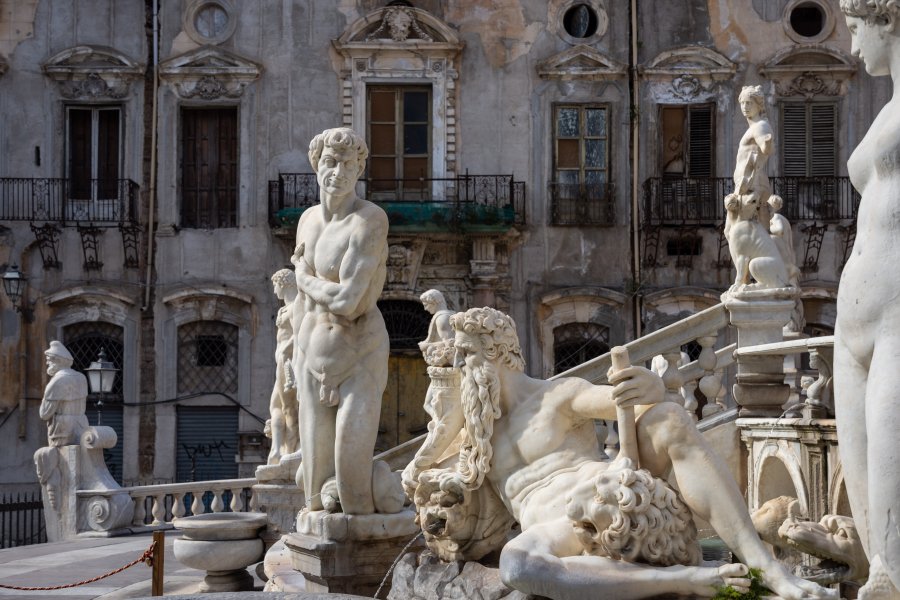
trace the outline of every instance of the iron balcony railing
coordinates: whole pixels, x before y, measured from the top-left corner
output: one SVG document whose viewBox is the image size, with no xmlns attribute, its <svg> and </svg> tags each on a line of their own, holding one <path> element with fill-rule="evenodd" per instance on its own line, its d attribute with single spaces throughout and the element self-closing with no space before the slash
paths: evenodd
<svg viewBox="0 0 900 600">
<path fill-rule="evenodd" d="M 548 186 L 551 209 L 551 224 L 556 226 L 585 225 L 611 226 L 615 224 L 615 200 L 612 184 L 602 185 L 566 184 L 551 182 Z"/>
<path fill-rule="evenodd" d="M 525 224 L 525 184 L 510 175 L 473 175 L 466 173 L 453 178 L 371 179 L 359 180 L 364 196 L 382 207 L 388 214 L 392 227 L 453 229 L 457 228 L 476 229 L 480 227 L 506 227 Z M 270 221 L 273 226 L 292 226 L 302 211 L 319 202 L 319 189 L 314 173 L 282 173 L 277 180 L 269 182 Z"/>
<path fill-rule="evenodd" d="M 724 197 L 735 189 L 731 177 L 704 178 L 656 177 L 647 179 L 644 183 L 644 221 L 650 225 L 680 225 L 715 226 L 725 222 Z M 813 221 L 835 221 L 855 219 L 860 197 L 846 176 L 814 177 L 782 177 L 770 177 L 773 193 L 781 196 L 784 202 L 781 212 L 790 222 Z"/>
<path fill-rule="evenodd" d="M 90 223 L 97 226 L 111 226 L 136 222 L 139 185 L 129 179 L 99 179 L 74 181 L 66 178 L 0 178 L 0 220 L 16 221 L 55 222 L 64 226 L 68 223 Z"/>
</svg>

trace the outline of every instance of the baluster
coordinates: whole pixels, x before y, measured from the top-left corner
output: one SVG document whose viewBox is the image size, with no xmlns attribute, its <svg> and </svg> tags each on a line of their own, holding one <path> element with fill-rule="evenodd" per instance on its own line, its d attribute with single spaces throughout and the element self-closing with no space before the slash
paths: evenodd
<svg viewBox="0 0 900 600">
<path fill-rule="evenodd" d="M 831 389 L 833 385 L 831 357 L 831 348 L 810 348 L 810 366 L 818 371 L 818 378 L 808 387 L 806 404 L 808 409 L 804 411 L 804 416 L 808 418 L 823 418 L 833 411 L 831 399 Z"/>
<path fill-rule="evenodd" d="M 153 519 L 152 525 L 159 525 L 165 522 L 166 511 L 165 506 L 165 500 L 166 494 L 162 493 L 154 496 L 153 497 L 152 511 Z"/>
<path fill-rule="evenodd" d="M 229 506 L 232 512 L 241 512 L 241 502 L 240 495 L 242 490 L 240 488 L 227 490 L 232 493 L 231 500 Z"/>
<path fill-rule="evenodd" d="M 218 513 L 224 511 L 224 503 L 222 498 L 223 490 L 213 490 L 214 497 L 212 503 L 211 507 L 213 513 Z"/>
<path fill-rule="evenodd" d="M 680 405 L 684 406 L 684 399 L 681 392 L 681 388 L 683 383 L 683 377 L 678 369 L 681 359 L 681 351 L 679 347 L 662 354 L 663 359 L 667 362 L 665 369 L 661 375 L 666 391 L 665 400 L 672 401 Z"/>
<path fill-rule="evenodd" d="M 594 422 L 595 434 L 602 452 L 605 447 L 607 443 L 607 439 L 609 435 L 609 428 L 607 422 L 604 420 L 595 420 Z"/>
<path fill-rule="evenodd" d="M 697 418 L 697 413 L 698 402 L 696 398 L 695 391 L 698 387 L 698 382 L 695 380 L 684 382 L 681 388 L 683 395 L 684 408 L 694 419 L 696 422 Z"/>
<path fill-rule="evenodd" d="M 146 512 L 145 505 L 145 496 L 140 496 L 134 495 L 132 496 L 134 503 L 134 510 L 133 525 L 137 527 L 141 527 L 145 525 Z"/>
<path fill-rule="evenodd" d="M 172 514 L 174 518 L 179 518 L 185 516 L 186 512 L 183 501 L 184 493 L 177 493 L 177 492 L 172 495 L 173 497 Z"/>
<path fill-rule="evenodd" d="M 191 507 L 192 515 L 199 515 L 204 513 L 204 508 L 202 500 L 203 492 L 201 491 L 195 490 L 192 492 L 193 498 Z"/>
<path fill-rule="evenodd" d="M 606 440 L 606 445 L 604 449 L 608 457 L 612 460 L 617 456 L 618 452 L 619 437 L 614 425 L 615 425 L 615 421 L 606 420 L 605 422 L 608 433 Z"/>
<path fill-rule="evenodd" d="M 701 348 L 701 352 L 697 359 L 698 365 L 707 373 L 699 380 L 699 388 L 707 400 L 707 404 L 703 407 L 702 414 L 703 419 L 726 409 L 719 399 L 720 394 L 723 390 L 722 379 L 722 371 L 716 372 L 717 358 L 715 353 L 714 346 L 717 340 L 717 336 L 703 336 L 696 339 Z"/>
<path fill-rule="evenodd" d="M 257 512 L 258 507 L 256 494 L 253 488 L 251 486 L 250 490 L 249 507 L 250 512 Z"/>
</svg>

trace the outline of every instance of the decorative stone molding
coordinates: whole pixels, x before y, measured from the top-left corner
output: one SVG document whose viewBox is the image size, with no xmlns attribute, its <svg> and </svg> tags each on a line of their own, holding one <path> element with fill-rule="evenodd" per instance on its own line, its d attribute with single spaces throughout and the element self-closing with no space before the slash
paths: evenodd
<svg viewBox="0 0 900 600">
<path fill-rule="evenodd" d="M 130 94 L 130 83 L 143 77 L 144 65 L 131 59 L 124 54 L 108 47 L 83 45 L 70 48 L 58 53 L 41 65 L 44 74 L 58 83 L 62 97 L 72 100 L 122 99 Z"/>
<path fill-rule="evenodd" d="M 800 96 L 808 99 L 824 96 L 844 96 L 847 92 L 847 82 L 858 69 L 849 58 L 841 52 L 829 47 L 817 45 L 791 46 L 778 52 L 765 62 L 759 69 L 760 75 L 772 81 L 776 95 L 783 97 Z"/>
<path fill-rule="evenodd" d="M 724 56 L 713 50 L 700 46 L 687 46 L 662 52 L 646 64 L 638 68 L 639 73 L 657 89 L 657 95 L 667 95 L 681 101 L 699 101 L 710 96 L 718 83 L 732 79 L 737 69 L 737 65 Z"/>
<path fill-rule="evenodd" d="M 568 43 L 577 45 L 586 44 L 593 44 L 599 41 L 607 31 L 609 20 L 606 10 L 598 0 L 551 0 L 548 4 L 548 10 L 547 25 L 548 31 L 557 35 Z M 594 32 L 586 37 L 575 37 L 565 30 L 565 15 L 578 4 L 584 4 L 593 14 L 596 19 L 596 28 Z"/>
<path fill-rule="evenodd" d="M 432 177 L 439 178 L 456 176 L 457 136 L 456 113 L 456 84 L 459 56 L 464 46 L 456 31 L 433 15 L 419 8 L 403 6 L 388 6 L 376 10 L 352 23 L 337 40 L 331 43 L 344 60 L 341 72 L 342 81 L 343 125 L 361 132 L 366 131 L 367 85 L 399 83 L 408 84 L 419 82 L 432 88 Z"/>
<path fill-rule="evenodd" d="M 579 44 L 544 60 L 538 63 L 537 68 L 538 75 L 543 79 L 580 80 L 600 81 L 624 78 L 627 74 L 627 69 L 625 65 L 609 57 L 592 47 L 583 44 Z"/>
<path fill-rule="evenodd" d="M 385 289 L 396 289 L 415 290 L 419 269 L 427 242 L 423 240 L 412 240 L 401 242 L 392 241 L 389 246 L 387 265 L 387 276 Z M 418 301 L 418 297 L 414 295 L 413 300 Z"/>
<path fill-rule="evenodd" d="M 236 28 L 237 20 L 233 6 L 229 0 L 191 0 L 187 5 L 184 11 L 182 21 L 183 28 L 188 37 L 199 44 L 219 44 L 229 39 L 233 34 Z"/>
<path fill-rule="evenodd" d="M 214 100 L 239 98 L 248 84 L 258 79 L 263 70 L 260 64 L 221 48 L 209 46 L 204 47 L 169 59 L 161 63 L 159 69 L 161 79 L 173 87 L 179 97 L 185 99 L 198 98 L 209 101 Z"/>
</svg>

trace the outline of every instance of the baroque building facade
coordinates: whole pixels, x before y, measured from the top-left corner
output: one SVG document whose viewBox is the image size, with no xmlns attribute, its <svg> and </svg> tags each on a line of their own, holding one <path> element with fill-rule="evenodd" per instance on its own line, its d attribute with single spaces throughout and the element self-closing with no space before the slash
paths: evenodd
<svg viewBox="0 0 900 600">
<path fill-rule="evenodd" d="M 16 304 L 4 294 L 0 303 L 0 426 L 14 443 L 0 460 L 4 487 L 33 483 L 32 453 L 46 441 L 36 409 L 45 380 L 41 352 L 53 338 L 65 342 L 83 370 L 102 348 L 120 370 L 115 389 L 88 416 L 116 428 L 120 442 L 108 459 L 121 482 L 224 478 L 247 474 L 266 457 L 263 430 L 274 373 L 275 316 L 279 307 L 268 276 L 289 264 L 298 214 L 317 199 L 317 185 L 306 155 L 310 138 L 327 127 L 347 125 L 366 135 L 371 151 L 360 193 L 380 204 L 391 218 L 388 280 L 380 303 L 392 339 L 378 448 L 384 451 L 423 432 L 428 419 L 420 405 L 428 382 L 416 344 L 423 338 L 430 318 L 417 298 L 428 288 L 441 289 L 453 309 L 489 304 L 514 315 L 532 374 L 550 377 L 616 345 L 715 304 L 733 276 L 721 229 L 738 140 L 747 128 L 736 101 L 743 85 L 761 85 L 777 144 L 768 166 L 775 193 L 783 196 L 801 269 L 806 335 L 833 331 L 837 282 L 855 233 L 856 197 L 846 177 L 846 160 L 891 90 L 868 77 L 848 51 L 850 40 L 836 0 L 631 0 L 280 1 L 194 0 L 0 1 L 0 270 L 25 276 L 25 291 Z"/>
</svg>

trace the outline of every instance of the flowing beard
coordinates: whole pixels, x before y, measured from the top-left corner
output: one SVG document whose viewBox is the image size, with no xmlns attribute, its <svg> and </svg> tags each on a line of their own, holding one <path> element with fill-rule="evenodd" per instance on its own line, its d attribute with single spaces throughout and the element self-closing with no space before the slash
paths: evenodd
<svg viewBox="0 0 900 600">
<path fill-rule="evenodd" d="M 470 489 L 476 489 L 480 487 L 485 476 L 490 470 L 493 451 L 491 443 L 494 422 L 500 415 L 499 377 L 495 366 L 482 358 L 480 363 L 472 368 L 464 367 L 461 389 L 461 398 L 465 422 L 466 435 L 460 450 L 458 469 L 463 483 Z"/>
</svg>

